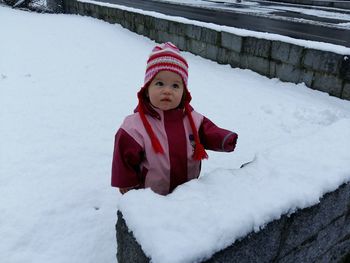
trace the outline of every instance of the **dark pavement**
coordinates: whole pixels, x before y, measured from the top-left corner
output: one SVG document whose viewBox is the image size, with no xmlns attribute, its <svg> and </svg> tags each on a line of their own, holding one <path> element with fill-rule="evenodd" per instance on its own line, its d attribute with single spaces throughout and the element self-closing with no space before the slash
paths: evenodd
<svg viewBox="0 0 350 263">
<path fill-rule="evenodd" d="M 184 17 L 189 19 L 234 27 L 262 32 L 274 33 L 295 38 L 330 43 L 350 47 L 350 29 L 335 27 L 330 26 L 334 19 L 316 17 L 314 22 L 301 22 L 299 18 L 310 18 L 310 16 L 294 12 L 282 12 L 278 9 L 273 13 L 267 14 L 251 13 L 251 14 L 222 9 L 220 10 L 213 8 L 213 4 L 220 5 L 220 0 L 215 3 L 211 2 L 211 7 L 200 7 L 189 5 L 168 3 L 150 0 L 96 0 L 100 2 L 112 3 L 141 9 L 150 11 L 154 11 L 168 15 Z M 325 25 L 319 25 L 318 22 L 329 23 Z M 227 7 L 228 3 L 221 3 L 222 5 Z M 240 4 L 231 3 L 239 7 Z M 335 21 L 339 24 L 339 19 Z"/>
</svg>

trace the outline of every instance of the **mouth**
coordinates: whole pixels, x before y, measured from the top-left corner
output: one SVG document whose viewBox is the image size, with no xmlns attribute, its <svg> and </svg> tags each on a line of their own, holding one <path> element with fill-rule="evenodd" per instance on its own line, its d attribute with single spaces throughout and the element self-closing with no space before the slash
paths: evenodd
<svg viewBox="0 0 350 263">
<path fill-rule="evenodd" d="M 172 101 L 168 98 L 164 98 L 160 100 L 163 102 L 170 102 Z"/>
</svg>

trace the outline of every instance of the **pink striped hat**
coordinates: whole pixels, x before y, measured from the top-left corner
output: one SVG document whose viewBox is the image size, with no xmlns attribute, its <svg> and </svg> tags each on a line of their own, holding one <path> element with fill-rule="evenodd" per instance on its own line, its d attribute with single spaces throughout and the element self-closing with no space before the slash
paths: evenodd
<svg viewBox="0 0 350 263">
<path fill-rule="evenodd" d="M 157 137 L 145 116 L 145 92 L 153 79 L 160 71 L 171 71 L 178 74 L 182 79 L 185 90 L 185 94 L 183 104 L 184 109 L 189 120 L 194 137 L 195 143 L 195 147 L 193 157 L 196 160 L 202 160 L 208 157 L 203 146 L 200 142 L 199 135 L 194 123 L 191 113 L 191 109 L 189 105 L 191 99 L 191 95 L 187 88 L 188 78 L 188 64 L 184 57 L 181 56 L 180 51 L 175 45 L 167 41 L 166 43 L 160 44 L 154 47 L 147 62 L 144 84 L 138 94 L 139 103 L 137 108 L 144 126 L 151 140 L 153 148 L 156 153 L 165 153 Z"/>
<path fill-rule="evenodd" d="M 163 70 L 171 71 L 180 75 L 183 81 L 183 83 L 187 88 L 188 76 L 188 65 L 186 60 L 181 56 L 180 51 L 175 45 L 169 42 L 167 42 L 162 44 L 155 46 L 152 51 L 147 62 L 146 72 L 144 82 L 144 86 L 148 86 L 148 85 L 159 72 Z"/>
</svg>

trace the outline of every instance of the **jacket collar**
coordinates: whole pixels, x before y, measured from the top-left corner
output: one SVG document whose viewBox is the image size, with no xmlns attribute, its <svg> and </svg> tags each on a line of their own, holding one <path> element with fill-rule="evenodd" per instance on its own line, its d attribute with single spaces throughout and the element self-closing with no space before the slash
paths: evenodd
<svg viewBox="0 0 350 263">
<path fill-rule="evenodd" d="M 146 114 L 154 118 L 161 120 L 161 116 L 163 115 L 161 110 L 153 106 L 150 102 L 143 99 L 142 102 L 144 109 L 145 114 Z M 183 108 L 178 108 L 171 110 L 165 112 L 167 112 L 171 114 L 181 110 L 183 114 L 183 118 L 186 114 L 185 109 Z M 137 106 L 134 110 L 134 114 L 138 112 L 138 108 Z M 192 113 L 193 109 L 193 108 L 190 104 L 189 107 Z"/>
</svg>

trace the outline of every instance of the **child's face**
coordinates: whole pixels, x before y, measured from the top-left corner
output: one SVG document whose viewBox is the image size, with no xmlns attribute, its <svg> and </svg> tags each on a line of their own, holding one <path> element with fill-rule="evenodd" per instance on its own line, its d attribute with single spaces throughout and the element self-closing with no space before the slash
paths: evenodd
<svg viewBox="0 0 350 263">
<path fill-rule="evenodd" d="M 184 90 L 184 86 L 181 77 L 177 74 L 173 72 L 169 71 L 160 71 L 154 78 L 150 84 L 148 88 L 148 93 L 151 104 L 157 108 L 165 111 L 177 108 L 181 102 L 183 96 Z"/>
</svg>

